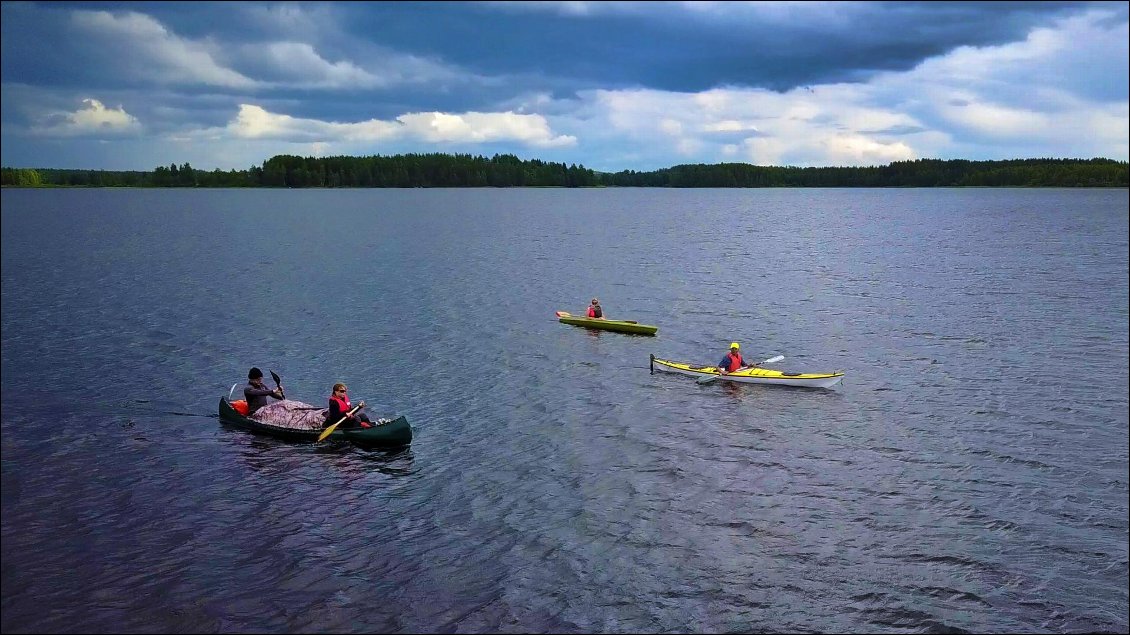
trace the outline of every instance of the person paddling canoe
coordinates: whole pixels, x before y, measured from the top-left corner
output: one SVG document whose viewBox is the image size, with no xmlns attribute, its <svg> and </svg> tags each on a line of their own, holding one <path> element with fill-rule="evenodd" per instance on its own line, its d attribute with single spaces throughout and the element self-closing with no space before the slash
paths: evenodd
<svg viewBox="0 0 1130 635">
<path fill-rule="evenodd" d="M 373 427 L 371 420 L 365 413 L 359 412 L 355 415 L 345 416 L 352 408 L 347 394 L 348 390 L 343 383 L 335 383 L 329 401 L 328 413 L 324 426 L 336 423 L 346 417 L 339 427 L 342 429 L 365 428 Z M 361 401 L 358 405 L 360 409 L 365 407 L 366 402 Z"/>
<path fill-rule="evenodd" d="M 593 298 L 588 309 L 587 317 L 595 319 L 604 319 L 603 312 L 598 299 L 597 298 Z"/>
<path fill-rule="evenodd" d="M 263 382 L 263 372 L 257 367 L 252 367 L 248 374 L 249 383 L 244 387 L 244 394 L 248 407 L 248 416 L 252 415 L 260 408 L 267 405 L 268 401 L 267 396 L 279 400 L 285 399 L 281 385 L 273 390 L 265 386 Z"/>
</svg>

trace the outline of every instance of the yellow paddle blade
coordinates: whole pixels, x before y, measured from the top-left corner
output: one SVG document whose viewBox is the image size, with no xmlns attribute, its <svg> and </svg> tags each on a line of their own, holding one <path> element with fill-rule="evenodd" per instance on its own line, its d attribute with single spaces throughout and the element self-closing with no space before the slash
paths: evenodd
<svg viewBox="0 0 1130 635">
<path fill-rule="evenodd" d="M 336 428 L 350 416 L 357 412 L 362 407 L 359 405 L 353 408 L 347 413 L 337 422 L 324 430 L 318 438 L 316 442 L 320 442 L 330 435 Z"/>
<path fill-rule="evenodd" d="M 320 442 L 330 435 L 342 421 L 340 421 L 325 429 L 318 438 L 316 442 Z"/>
</svg>

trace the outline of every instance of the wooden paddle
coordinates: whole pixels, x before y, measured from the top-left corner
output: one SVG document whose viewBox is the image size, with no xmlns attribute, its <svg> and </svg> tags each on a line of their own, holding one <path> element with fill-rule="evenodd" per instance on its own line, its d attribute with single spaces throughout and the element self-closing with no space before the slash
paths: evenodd
<svg viewBox="0 0 1130 635">
<path fill-rule="evenodd" d="M 780 355 L 769 358 L 758 364 L 755 364 L 751 366 L 745 366 L 737 370 L 740 370 L 750 368 L 753 366 L 760 366 L 765 364 L 778 362 L 784 359 L 784 355 Z M 717 374 L 704 377 L 697 380 L 697 383 L 705 385 L 706 384 L 710 384 L 724 376 L 720 374 Z"/>
<path fill-rule="evenodd" d="M 323 440 L 327 437 L 342 423 L 364 406 L 364 402 L 363 401 L 349 411 L 337 422 L 325 429 L 318 438 L 317 443 Z"/>
<path fill-rule="evenodd" d="M 583 316 L 574 316 L 570 313 L 565 311 L 555 311 L 557 317 L 562 318 L 579 317 Z M 613 321 L 634 324 L 638 324 L 638 322 L 634 320 L 610 320 L 607 318 L 603 318 L 608 321 Z M 585 316 L 584 319 L 590 319 Z"/>
</svg>

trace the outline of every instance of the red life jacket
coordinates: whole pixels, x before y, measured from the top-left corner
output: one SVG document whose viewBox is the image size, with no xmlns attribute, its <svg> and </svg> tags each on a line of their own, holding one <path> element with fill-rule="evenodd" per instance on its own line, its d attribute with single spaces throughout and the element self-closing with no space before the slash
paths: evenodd
<svg viewBox="0 0 1130 635">
<path fill-rule="evenodd" d="M 730 352 L 727 356 L 728 360 L 725 368 L 727 372 L 734 372 L 743 365 L 743 360 L 740 353 Z"/>
<path fill-rule="evenodd" d="M 343 398 L 340 398 L 336 396 L 331 396 L 329 400 L 338 402 L 338 404 L 341 412 L 344 416 L 351 408 L 350 402 L 347 396 Z"/>
<path fill-rule="evenodd" d="M 594 305 L 590 305 L 588 309 L 588 318 L 599 318 L 603 317 L 600 307 Z"/>
</svg>

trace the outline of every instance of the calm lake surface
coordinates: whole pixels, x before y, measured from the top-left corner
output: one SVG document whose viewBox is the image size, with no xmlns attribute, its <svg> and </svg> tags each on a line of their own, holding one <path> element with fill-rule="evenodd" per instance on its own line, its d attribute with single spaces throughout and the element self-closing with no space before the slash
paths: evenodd
<svg viewBox="0 0 1130 635">
<path fill-rule="evenodd" d="M 903 189 L 668 190 L 664 189 L 407 190 L 4 190 L 2 194 L 2 628 L 4 632 L 853 632 L 1127 632 L 1128 620 L 1128 200 L 1127 190 Z M 281 442 L 220 424 L 216 403 L 253 365 L 280 374 L 289 397 L 321 405 L 339 380 L 376 415 L 405 414 L 414 427 L 414 444 L 399 452 Z M 713 365 L 736 339 L 749 360 L 785 355 L 775 369 L 846 372 L 844 383 L 828 391 L 696 382 L 690 377 L 649 372 L 649 355 Z M 610 316 L 660 326 L 654 339 L 559 325 L 554 310 L 581 312 L 595 295 Z"/>
</svg>

